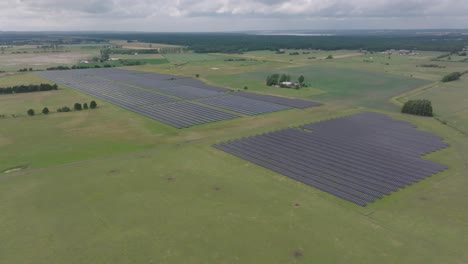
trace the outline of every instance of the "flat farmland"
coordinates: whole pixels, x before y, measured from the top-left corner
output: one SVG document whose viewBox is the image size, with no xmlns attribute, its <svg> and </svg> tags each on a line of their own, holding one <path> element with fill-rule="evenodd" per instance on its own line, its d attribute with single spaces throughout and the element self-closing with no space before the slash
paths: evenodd
<svg viewBox="0 0 468 264">
<path fill-rule="evenodd" d="M 121 46 L 124 48 L 129 49 L 150 49 L 165 48 L 169 48 L 182 47 L 180 46 L 172 45 L 156 43 L 136 42 L 129 42 L 122 40 L 111 40 L 109 43 Z"/>
<path fill-rule="evenodd" d="M 272 87 L 266 87 L 265 82 L 267 76 L 276 73 L 282 74 L 283 73 L 289 74 L 294 81 L 301 75 L 305 75 L 305 82 L 309 87 L 303 88 L 297 92 L 292 91 L 290 94 L 299 95 L 311 99 L 328 102 L 338 102 L 348 104 L 380 108 L 385 107 L 390 108 L 394 107 L 388 101 L 391 97 L 408 90 L 413 89 L 428 84 L 430 81 L 376 71 L 372 72 L 371 71 L 341 67 L 340 68 L 327 65 L 310 65 L 312 66 L 285 68 L 272 71 L 263 71 L 223 77 L 212 77 L 213 81 L 229 87 L 237 87 L 242 90 L 242 85 L 247 85 L 251 90 L 283 94 L 288 93 L 288 89 Z"/>
<path fill-rule="evenodd" d="M 422 53 L 416 57 L 400 56 L 389 59 L 382 54 L 365 54 L 341 57 L 354 51 L 333 52 L 334 60 L 307 59 L 305 54 L 290 61 L 289 55 L 275 55 L 271 50 L 241 54 L 201 54 L 217 59 L 184 61 L 157 65 L 145 65 L 125 68 L 146 71 L 135 75 L 148 77 L 147 72 L 165 73 L 193 77 L 199 73 L 199 80 L 210 84 L 251 91 L 314 99 L 325 104 L 319 107 L 281 111 L 269 114 L 248 116 L 180 129 L 172 127 L 61 85 L 59 91 L 9 95 L 0 95 L 0 113 L 5 112 L 8 116 L 0 119 L 0 244 L 0 263 L 302 263 L 434 263 L 467 263 L 468 225 L 466 167 L 468 163 L 468 137 L 450 125 L 467 120 L 468 112 L 457 105 L 463 104 L 465 80 L 442 85 L 438 81 L 446 72 L 461 71 L 463 63 L 435 62 L 446 68 L 423 68 L 416 65 L 431 63 L 437 52 Z M 423 156 L 421 162 L 434 162 L 447 165 L 448 169 L 395 192 L 377 202 L 361 207 L 252 163 L 211 147 L 215 144 L 285 129 L 356 114 L 363 112 L 378 112 L 399 121 L 411 122 L 420 131 L 442 137 L 449 147 Z M 431 97 L 436 114 L 456 116 L 445 125 L 436 119 L 401 114 L 397 105 L 407 97 L 417 98 L 416 93 L 400 94 L 404 91 L 423 92 L 429 87 L 440 87 L 420 96 Z M 302 73 L 310 87 L 296 90 L 263 86 L 266 74 L 288 73 L 295 77 Z M 93 99 L 98 102 L 98 109 L 56 114 L 55 108 L 77 102 L 88 102 Z M 49 81 L 28 73 L 0 77 L 0 84 L 35 83 Z M 46 105 L 53 111 L 48 115 L 26 116 L 26 109 L 33 108 L 38 112 Z M 250 55 L 258 57 L 244 61 L 225 61 L 226 58 L 237 58 Z M 388 99 L 401 95 L 401 101 Z M 10 117 L 14 113 L 20 113 L 19 118 Z M 323 57 L 329 52 L 316 52 Z"/>
<path fill-rule="evenodd" d="M 434 131 L 461 148 L 449 148 L 430 155 L 430 159 L 449 164 L 451 169 L 411 187 L 410 191 L 404 189 L 377 203 L 361 208 L 210 147 L 212 143 L 227 139 L 264 132 L 290 124 L 299 124 L 305 120 L 314 121 L 330 118 L 331 111 L 336 115 L 348 113 L 329 108 L 320 110 L 295 111 L 272 116 L 199 127 L 176 134 L 158 129 L 159 125 L 153 122 L 145 125 L 132 122 L 133 131 L 112 135 L 116 141 L 133 132 L 132 139 L 140 142 L 151 138 L 155 147 L 108 156 L 102 153 L 102 157 L 43 169 L 5 174 L 0 177 L 0 224 L 4 241 L 0 251 L 1 262 L 106 262 L 121 263 L 154 261 L 158 262 L 179 263 L 189 258 L 195 263 L 212 262 L 237 262 L 278 263 L 304 261 L 362 263 L 363 258 L 371 262 L 390 263 L 405 261 L 416 263 L 464 262 L 468 257 L 464 248 L 467 230 L 465 205 L 466 193 L 459 187 L 468 183 L 463 173 L 463 159 L 450 159 L 468 148 L 461 136 L 447 127 L 430 119 L 422 119 L 397 115 L 419 125 L 422 129 Z M 104 119 L 109 120 L 101 125 L 112 131 L 108 125 L 113 122 L 117 128 L 129 120 L 123 110 L 101 109 L 82 123 L 69 123 L 66 131 L 74 131 L 74 139 L 83 138 L 86 132 L 80 128 L 84 123 L 94 124 L 87 139 L 97 144 L 96 130 Z M 41 126 L 42 133 L 58 133 L 53 120 L 37 119 L 25 128 Z M 2 136 L 10 140 L 22 138 L 12 122 L 9 131 L 2 130 Z M 107 146 L 96 144 L 93 152 L 102 150 Z M 57 138 L 51 137 L 46 142 L 57 144 Z M 75 151 L 86 147 L 76 146 Z M 44 237 L 53 236 L 45 242 Z"/>
<path fill-rule="evenodd" d="M 19 69 L 25 68 L 44 69 L 48 67 L 63 65 L 68 65 L 75 64 L 81 59 L 85 58 L 89 56 L 89 54 L 85 52 L 65 52 L 61 53 L 60 52 L 56 53 L 45 53 L 23 54 L 8 54 L 0 55 L 0 70 L 7 71 L 15 71 Z"/>
<path fill-rule="evenodd" d="M 408 100 L 415 99 L 426 99 L 431 100 L 434 109 L 435 115 L 438 118 L 449 125 L 457 128 L 468 134 L 468 79 L 466 75 L 459 80 L 453 82 L 443 83 L 439 82 L 418 91 L 412 92 L 397 98 L 403 103 Z"/>
</svg>

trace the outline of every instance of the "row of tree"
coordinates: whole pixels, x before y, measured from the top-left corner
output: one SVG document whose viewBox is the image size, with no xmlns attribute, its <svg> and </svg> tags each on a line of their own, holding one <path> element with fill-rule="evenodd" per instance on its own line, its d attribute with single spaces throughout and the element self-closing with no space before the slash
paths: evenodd
<svg viewBox="0 0 468 264">
<path fill-rule="evenodd" d="M 291 80 L 291 76 L 283 73 L 284 74 L 275 74 L 267 76 L 266 80 L 266 84 L 267 86 L 271 86 L 280 85 L 285 82 L 290 82 Z M 303 75 L 302 75 L 298 77 L 297 83 L 301 86 L 303 86 L 305 79 Z"/>
<path fill-rule="evenodd" d="M 77 111 L 86 110 L 90 108 L 90 109 L 94 109 L 97 108 L 97 104 L 94 100 L 90 102 L 89 107 L 87 103 L 82 104 L 80 103 L 75 103 L 73 109 Z M 71 110 L 71 108 L 67 106 L 63 106 L 63 107 L 57 109 L 57 112 L 70 112 Z M 30 109 L 26 111 L 29 116 L 33 116 L 36 114 L 35 113 L 34 109 Z M 44 107 L 41 112 L 46 115 L 50 113 L 50 110 L 46 107 Z"/>
<path fill-rule="evenodd" d="M 410 100 L 405 103 L 402 108 L 401 112 L 403 113 L 421 116 L 427 116 L 432 117 L 433 115 L 433 110 L 432 106 L 431 101 L 423 99 L 421 100 L 422 99 L 418 100 Z"/>
<path fill-rule="evenodd" d="M 9 87 L 0 88 L 0 94 L 8 94 L 21 93 L 25 93 L 43 91 L 57 90 L 58 88 L 57 84 L 46 84 L 42 83 L 44 84 L 32 85 L 21 85 Z"/>
</svg>

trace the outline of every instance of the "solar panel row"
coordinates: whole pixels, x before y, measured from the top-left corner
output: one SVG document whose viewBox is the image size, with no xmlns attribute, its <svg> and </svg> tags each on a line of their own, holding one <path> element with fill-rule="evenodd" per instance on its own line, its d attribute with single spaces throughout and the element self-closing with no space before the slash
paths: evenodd
<svg viewBox="0 0 468 264">
<path fill-rule="evenodd" d="M 306 100 L 298 99 L 293 99 L 282 97 L 255 93 L 240 91 L 235 94 L 235 95 L 253 99 L 274 103 L 300 109 L 311 107 L 319 106 L 322 104 L 320 103 Z"/>
<path fill-rule="evenodd" d="M 254 115 L 263 113 L 272 112 L 288 109 L 290 109 L 290 107 L 282 105 L 266 102 L 234 95 L 226 95 L 224 96 L 214 97 L 197 100 L 205 104 L 206 104 L 241 113 L 249 115 Z"/>
<path fill-rule="evenodd" d="M 290 128 L 213 145 L 214 147 L 324 191 L 359 205 L 363 206 L 392 192 L 430 176 L 447 168 L 448 166 L 427 160 L 423 160 L 420 156 L 448 146 L 441 138 L 423 131 L 416 130 L 410 123 L 394 120 L 384 115 L 375 113 L 363 113 L 355 115 L 305 125 L 301 128 L 311 129 L 312 133 L 299 128 Z"/>
</svg>

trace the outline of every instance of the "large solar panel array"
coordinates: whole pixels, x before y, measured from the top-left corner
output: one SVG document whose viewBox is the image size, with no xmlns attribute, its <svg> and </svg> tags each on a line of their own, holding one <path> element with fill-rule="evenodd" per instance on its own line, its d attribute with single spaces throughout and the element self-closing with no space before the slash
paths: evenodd
<svg viewBox="0 0 468 264">
<path fill-rule="evenodd" d="M 206 104 L 241 113 L 248 115 L 253 115 L 265 113 L 269 112 L 273 112 L 288 109 L 290 109 L 290 107 L 273 103 L 271 103 L 234 95 L 226 95 L 224 96 L 206 98 L 198 100 L 200 102 Z"/>
<path fill-rule="evenodd" d="M 166 88 L 183 86 L 187 86 L 215 92 L 228 92 L 230 89 L 208 85 L 196 79 L 180 76 L 165 74 L 127 70 L 115 68 L 108 68 L 104 69 L 93 69 L 92 73 L 108 79 L 128 84 L 148 89 L 153 89 L 158 90 L 161 88 Z"/>
<path fill-rule="evenodd" d="M 149 117 L 153 118 L 177 128 L 183 128 L 195 125 L 240 117 L 235 114 L 229 113 L 187 101 L 180 101 L 174 103 L 158 105 L 144 106 L 138 109 L 140 113 Z"/>
<path fill-rule="evenodd" d="M 446 165 L 427 160 L 421 159 L 421 155 L 449 146 L 441 138 L 429 133 L 418 130 L 410 123 L 394 120 L 387 116 L 376 113 L 361 113 L 354 115 L 305 125 L 300 128 L 290 128 L 214 145 L 214 147 L 329 193 L 361 206 L 390 194 L 390 193 L 446 169 Z"/>
<path fill-rule="evenodd" d="M 208 85 L 198 80 L 186 77 L 172 75 L 111 68 L 89 69 L 58 71 L 46 71 L 36 73 L 41 76 L 125 108 L 179 128 L 199 124 L 238 117 L 241 116 L 218 109 L 220 108 L 248 115 L 260 114 L 293 108 L 302 108 L 320 105 L 319 103 L 298 99 L 291 99 L 274 96 L 255 94 L 251 94 L 247 92 L 229 93 L 230 89 Z M 164 107 L 160 105 L 182 101 L 185 103 L 173 104 Z M 184 100 L 198 100 L 198 102 L 188 102 Z M 188 106 L 192 112 L 184 112 Z"/>
<path fill-rule="evenodd" d="M 157 93 L 145 90 L 97 77 L 90 74 L 95 72 L 88 70 L 73 71 L 68 71 L 54 71 L 38 72 L 39 75 L 54 81 L 68 86 L 124 108 L 146 116 L 178 128 L 182 128 L 205 123 L 235 118 L 240 116 L 238 115 L 194 103 L 180 100 L 181 99 Z"/>
</svg>

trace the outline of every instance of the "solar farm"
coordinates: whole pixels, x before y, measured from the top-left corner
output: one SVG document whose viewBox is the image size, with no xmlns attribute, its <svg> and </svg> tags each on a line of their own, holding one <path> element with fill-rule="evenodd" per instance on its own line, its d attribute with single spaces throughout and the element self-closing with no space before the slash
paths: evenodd
<svg viewBox="0 0 468 264">
<path fill-rule="evenodd" d="M 361 206 L 366 206 L 366 204 L 430 176 L 447 169 L 446 165 L 427 160 L 421 159 L 421 156 L 448 146 L 441 138 L 426 132 L 420 131 L 409 123 L 394 120 L 384 115 L 370 112 L 304 125 L 298 128 L 290 128 L 213 145 L 216 148 L 239 157 Z"/>
<path fill-rule="evenodd" d="M 140 72 L 120 69 L 87 69 L 85 70 L 53 71 L 38 72 L 40 76 L 96 97 L 103 100 L 129 110 L 146 116 L 177 128 L 185 128 L 196 125 L 241 117 L 243 115 L 256 115 L 294 108 L 318 107 L 320 103 L 299 99 L 293 99 L 243 92 L 234 93 L 229 89 L 207 85 L 195 79 L 172 75 Z"/>
<path fill-rule="evenodd" d="M 286 50 L 285 55 L 272 51 L 254 51 L 241 54 L 214 54 L 211 60 L 105 68 L 101 62 L 101 68 L 55 71 L 36 71 L 0 73 L 0 88 L 17 85 L 58 84 L 58 90 L 0 95 L 0 237 L 0 263 L 341 263 L 418 264 L 467 263 L 468 228 L 467 191 L 468 142 L 465 128 L 468 75 L 448 84 L 439 81 L 447 73 L 466 70 L 461 62 L 431 61 L 444 53 L 419 51 L 419 56 L 391 56 L 375 52 L 371 54 L 358 51 L 299 50 L 299 55 L 288 55 L 297 50 Z M 408 99 L 427 99 L 432 101 L 435 117 L 424 117 L 400 113 L 401 105 Z M 267 75 L 288 74 L 294 82 L 303 74 L 307 85 L 298 89 L 265 85 Z M 98 107 L 78 109 L 73 106 L 95 100 Z M 416 67 L 423 64 L 436 64 L 447 68 Z M 28 108 L 36 111 L 34 116 L 27 115 Z M 372 55 L 375 63 L 363 62 Z M 145 58 L 143 54 L 124 57 Z M 59 111 L 67 105 L 72 111 Z M 204 54 L 188 53 L 192 58 Z M 333 59 L 318 59 L 332 54 Z"/>
</svg>

